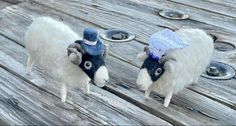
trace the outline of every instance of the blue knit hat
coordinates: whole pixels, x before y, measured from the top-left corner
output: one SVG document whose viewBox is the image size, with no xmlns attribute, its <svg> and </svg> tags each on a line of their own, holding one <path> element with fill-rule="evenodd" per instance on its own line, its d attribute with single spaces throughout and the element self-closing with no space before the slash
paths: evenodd
<svg viewBox="0 0 236 126">
<path fill-rule="evenodd" d="M 83 39 L 93 43 L 95 44 L 97 40 L 98 34 L 98 33 L 95 29 L 89 28 L 85 28 L 83 34 Z"/>
<path fill-rule="evenodd" d="M 80 44 L 83 49 L 84 49 L 85 53 L 89 54 L 90 55 L 99 55 L 104 53 L 105 49 L 105 47 L 103 43 L 98 37 L 98 33 L 95 29 L 89 28 L 85 28 L 83 34 L 83 40 L 79 40 L 74 43 L 76 43 Z"/>
</svg>

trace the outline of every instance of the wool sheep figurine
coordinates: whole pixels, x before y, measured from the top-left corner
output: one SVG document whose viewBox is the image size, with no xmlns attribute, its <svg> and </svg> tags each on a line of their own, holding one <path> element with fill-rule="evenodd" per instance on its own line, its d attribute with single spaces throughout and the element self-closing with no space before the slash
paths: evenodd
<svg viewBox="0 0 236 126">
<path fill-rule="evenodd" d="M 164 96 L 165 96 L 164 105 L 166 108 L 169 104 L 173 93 L 176 94 L 185 87 L 190 84 L 198 81 L 199 76 L 203 73 L 210 62 L 213 51 L 213 39 L 202 30 L 198 29 L 181 29 L 174 32 L 170 33 L 170 29 L 168 32 L 167 39 L 163 38 L 161 35 L 159 40 L 157 35 L 152 36 L 157 38 L 153 42 L 154 44 L 163 40 L 165 43 L 174 36 L 171 35 L 177 36 L 177 39 L 186 43 L 186 46 L 183 48 L 169 49 L 165 51 L 162 51 L 156 47 L 153 49 L 160 51 L 157 53 L 164 54 L 159 56 L 156 60 L 150 53 L 150 38 L 149 41 L 149 47 L 145 47 L 145 52 L 140 54 L 136 57 L 145 63 L 143 63 L 137 78 L 137 84 L 140 89 L 145 91 L 145 97 L 149 99 L 149 95 L 152 90 Z"/>
<path fill-rule="evenodd" d="M 83 39 L 79 36 L 66 25 L 60 22 L 55 20 L 48 17 L 40 17 L 33 21 L 33 22 L 29 27 L 25 35 L 25 45 L 27 50 L 29 54 L 27 65 L 27 69 L 30 73 L 34 62 L 35 62 L 46 70 L 51 74 L 53 78 L 61 82 L 61 101 L 64 102 L 66 101 L 67 85 L 79 87 L 87 85 L 86 86 L 87 93 L 89 94 L 89 83 L 90 81 L 94 82 L 97 86 L 102 87 L 108 82 L 109 77 L 107 68 L 104 61 L 105 56 L 106 52 L 106 47 L 98 37 L 97 39 L 97 31 L 89 28 L 85 29 Z"/>
</svg>

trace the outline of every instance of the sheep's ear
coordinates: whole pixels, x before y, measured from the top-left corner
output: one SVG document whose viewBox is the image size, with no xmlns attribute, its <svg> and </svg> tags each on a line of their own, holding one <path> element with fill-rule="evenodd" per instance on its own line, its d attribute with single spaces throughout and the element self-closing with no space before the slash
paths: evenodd
<svg viewBox="0 0 236 126">
<path fill-rule="evenodd" d="M 144 49 L 144 51 L 148 56 L 150 52 L 149 50 L 149 47 L 145 46 Z"/>
<path fill-rule="evenodd" d="M 82 56 L 83 50 L 79 44 L 74 43 L 70 45 L 69 45 L 67 49 L 67 52 L 69 59 L 73 64 L 78 65 L 82 62 Z"/>
<path fill-rule="evenodd" d="M 148 56 L 145 51 L 144 53 L 143 51 L 143 53 L 138 54 L 137 57 L 140 61 L 144 61 Z"/>
<path fill-rule="evenodd" d="M 144 52 L 137 55 L 137 57 L 140 61 L 144 61 L 149 55 L 149 48 L 146 46 L 145 45 L 143 52 L 144 50 Z"/>
<path fill-rule="evenodd" d="M 81 52 L 83 55 L 85 53 L 83 49 L 80 45 L 81 44 L 75 43 L 73 43 L 69 45 L 68 48 L 74 48 L 79 51 L 76 52 L 80 51 L 78 52 Z M 68 55 L 69 57 L 69 54 Z"/>
<path fill-rule="evenodd" d="M 176 59 L 168 56 L 164 56 L 160 58 L 158 62 L 161 63 L 163 63 L 167 61 L 171 60 L 176 62 Z"/>
<path fill-rule="evenodd" d="M 108 55 L 109 53 L 109 45 L 108 44 L 104 44 L 105 48 L 103 55 L 104 60 Z"/>
<path fill-rule="evenodd" d="M 164 65 L 164 69 L 170 72 L 171 73 L 173 73 L 175 69 L 176 63 L 177 62 L 173 60 L 169 60 L 165 62 Z"/>
</svg>

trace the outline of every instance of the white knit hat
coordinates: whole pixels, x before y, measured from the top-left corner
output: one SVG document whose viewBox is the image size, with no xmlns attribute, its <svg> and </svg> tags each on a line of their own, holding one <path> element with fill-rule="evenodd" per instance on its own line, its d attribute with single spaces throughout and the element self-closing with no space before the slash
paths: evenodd
<svg viewBox="0 0 236 126">
<path fill-rule="evenodd" d="M 181 40 L 181 38 L 174 32 L 168 29 L 164 29 L 166 30 L 160 31 L 158 32 L 153 34 L 149 39 L 149 49 L 150 53 L 149 56 L 154 59 L 158 59 L 157 60 L 165 54 L 167 50 L 171 49 L 184 48 L 188 46 L 189 44 Z"/>
</svg>

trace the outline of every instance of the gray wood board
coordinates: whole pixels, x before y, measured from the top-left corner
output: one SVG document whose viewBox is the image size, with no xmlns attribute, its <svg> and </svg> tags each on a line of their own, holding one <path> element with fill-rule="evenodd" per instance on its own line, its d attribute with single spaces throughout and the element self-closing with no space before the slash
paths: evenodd
<svg viewBox="0 0 236 126">
<path fill-rule="evenodd" d="M 15 36 L 15 39 L 22 41 L 22 40 L 18 38 L 23 36 L 21 35 L 25 32 L 21 33 L 17 33 L 20 31 L 21 30 L 25 31 L 24 30 L 25 28 L 24 27 L 26 26 L 22 27 L 22 29 L 20 27 L 20 30 L 18 29 L 19 31 L 17 32 L 16 32 L 17 30 L 16 28 L 15 30 L 13 29 L 9 30 L 8 28 L 9 31 L 4 31 L 8 34 L 11 34 L 11 36 L 14 36 L 14 34 L 19 34 L 19 36 Z M 131 81 L 135 82 L 135 79 L 136 75 L 135 74 L 130 78 L 134 79 Z M 27 21 L 19 21 L 23 23 L 24 22 L 29 22 L 27 23 L 31 22 L 26 20 L 28 18 L 27 15 L 25 20 Z M 124 78 L 127 78 L 127 75 L 124 75 Z M 122 68 L 120 71 L 121 75 L 122 73 Z M 158 111 L 163 111 L 161 110 L 155 110 Z M 49 11 L 47 9 L 44 11 Z M 31 15 L 33 19 L 34 16 Z M 56 18 L 58 15 L 55 15 Z M 131 71 L 127 71 L 128 73 Z M 14 32 L 10 31 L 13 30 Z M 119 65 L 120 64 L 116 65 L 119 66 Z M 118 70 L 118 69 L 119 68 L 115 69 Z M 64 16 L 63 19 L 65 18 Z M 137 74 L 137 69 L 136 72 Z M 129 73 L 128 75 L 130 76 Z M 20 20 L 22 20 L 21 18 Z M 16 33 L 14 33 L 15 31 Z M 140 93 L 139 94 L 140 96 Z"/>
<path fill-rule="evenodd" d="M 218 81 L 216 80 L 211 80 L 203 78 L 201 78 L 199 82 L 194 86 L 189 88 L 195 91 L 200 92 L 205 95 L 211 97 L 209 98 L 215 99 L 231 107 L 232 108 L 236 109 L 236 96 L 234 92 L 236 92 L 236 84 L 235 86 L 236 81 L 235 79 Z M 134 41 L 132 41 L 132 42 L 120 44 L 112 43 L 110 45 L 111 55 L 115 55 L 116 56 L 120 59 L 129 63 L 135 66 L 140 67 L 142 63 L 141 61 L 137 60 L 136 55 L 141 52 L 143 51 L 144 45 L 138 43 Z M 219 61 L 230 65 L 235 68 L 236 68 L 236 63 L 231 59 L 235 59 L 236 51 L 232 52 L 221 52 L 215 51 L 213 56 L 213 60 Z M 214 86 L 214 88 L 210 87 Z"/>
<path fill-rule="evenodd" d="M 102 1 L 66 1 L 60 0 L 55 3 L 45 2 L 37 0 L 33 0 L 43 5 L 51 7 L 66 14 L 71 15 L 94 24 L 95 25 L 105 29 L 114 28 L 122 29 L 127 30 L 136 34 L 137 35 L 136 40 L 142 43 L 147 43 L 148 37 L 157 31 L 161 30 L 165 28 L 176 29 L 186 27 L 201 28 L 205 30 L 210 34 L 214 35 L 219 38 L 228 39 L 230 40 L 234 38 L 235 32 L 208 24 L 207 24 L 192 20 L 181 20 L 181 21 L 165 19 L 157 15 L 158 11 L 157 8 L 151 7 L 149 6 L 128 1 L 124 1 L 120 0 L 114 2 L 117 4 L 112 4 L 112 2 L 104 0 Z"/>
<path fill-rule="evenodd" d="M 116 115 L 117 120 L 113 120 L 116 121 L 113 123 L 117 124 L 130 124 L 135 123 L 136 120 L 138 125 L 140 123 L 143 124 L 154 124 L 158 123 L 162 124 L 169 124 L 164 121 L 161 120 L 156 117 L 149 114 L 150 113 L 145 112 L 132 105 L 131 104 L 129 108 L 133 108 L 132 112 L 130 109 L 129 111 L 124 107 L 127 107 L 128 103 L 123 101 L 123 102 L 120 103 L 119 106 L 116 106 L 116 108 L 110 110 L 111 111 L 113 111 L 113 115 L 116 111 L 121 111 L 121 113 L 126 113 L 121 115 L 119 114 Z M 19 18 L 15 15 L 16 16 L 18 20 L 14 20 L 17 22 L 13 22 L 13 26 L 17 25 L 18 23 L 22 24 L 17 26 L 20 26 L 20 28 L 14 28 L 13 27 L 14 31 L 8 31 L 8 33 L 12 34 L 9 36 L 14 36 L 17 30 L 19 32 L 18 35 L 13 38 L 14 39 L 19 40 L 22 42 L 23 36 L 26 28 L 30 23 L 32 19 L 29 19 L 29 17 L 25 18 Z M 105 105 L 104 109 L 108 109 L 106 113 L 104 112 L 102 113 L 104 117 L 109 117 L 108 121 L 109 120 L 110 121 L 115 118 L 111 113 L 109 115 L 109 110 Z M 128 118 L 127 117 L 123 117 L 123 115 L 130 117 L 134 117 L 135 118 L 134 120 L 130 119 L 127 121 Z M 148 121 L 144 118 L 139 116 L 140 115 L 144 115 L 148 118 L 150 118 Z M 75 96 L 73 96 L 77 98 L 74 99 L 78 99 L 78 104 L 83 100 L 80 100 Z M 94 106 L 89 106 L 93 109 L 97 109 L 99 109 Z M 118 100 L 120 99 L 115 98 L 115 96 L 110 99 L 112 101 L 111 99 Z M 91 100 L 90 102 L 94 102 L 94 104 L 99 104 L 95 101 Z M 8 14 L 9 18 L 13 18 L 13 16 L 9 16 Z M 126 104 L 122 106 L 120 106 L 121 104 Z M 4 25 L 7 26 L 4 28 L 9 28 L 8 26 Z M 107 95 L 111 96 L 109 95 L 112 95 L 108 93 Z M 86 103 L 90 101 L 85 101 Z M 21 55 L 25 55 L 27 54 L 23 54 Z M 121 119 L 119 120 L 119 118 L 123 118 Z M 101 104 L 102 104 L 103 103 L 98 103 Z M 103 106 L 101 105 L 103 108 L 104 104 Z M 135 108 L 137 109 L 135 110 L 134 110 Z M 3 15 L 6 16 L 8 15 Z M 74 93 L 76 94 L 75 91 Z M 98 98 L 93 98 L 96 99 Z M 133 114 L 128 114 L 131 113 Z M 47 11 L 46 9 L 45 11 Z M 32 14 L 31 16 L 33 16 Z M 5 17 L 4 19 L 6 19 Z M 9 30 L 11 29 L 7 29 Z M 24 43 L 20 43 L 22 44 Z M 109 99 L 108 97 L 107 99 Z M 112 105 L 108 105 L 110 106 Z M 109 107 L 111 108 L 113 107 Z M 119 123 L 117 122 L 119 121 Z M 119 107 L 121 108 L 118 108 Z M 123 110 L 124 109 L 126 110 Z M 100 110 L 97 110 L 98 111 Z"/>
<path fill-rule="evenodd" d="M 66 103 L 63 105 L 60 100 L 56 97 L 26 82 L 20 78 L 0 67 L 0 74 L 1 72 L 0 79 L 0 115 L 1 120 L 10 124 L 11 125 L 70 125 L 74 124 L 79 125 L 99 125 L 104 124 L 92 119 L 88 117 L 85 113 L 77 111 L 74 107 Z M 65 109 L 66 107 L 71 109 Z"/>
<path fill-rule="evenodd" d="M 173 105 L 177 105 L 177 106 L 185 109 L 189 109 L 193 108 L 193 110 L 200 110 L 196 112 L 198 113 L 205 114 L 204 116 L 208 116 L 214 118 L 216 118 L 208 122 L 213 123 L 217 123 L 215 122 L 222 124 L 228 123 L 233 124 L 235 123 L 235 119 L 236 117 L 232 114 L 236 112 L 235 110 L 223 105 L 223 104 L 219 103 L 215 100 L 204 96 L 193 91 L 191 90 L 197 90 L 197 87 L 196 89 L 194 88 L 190 90 L 187 88 L 178 94 L 173 97 L 171 104 Z M 118 95 L 123 97 L 131 101 L 145 109 L 148 106 L 151 113 L 156 114 L 158 114 L 154 112 L 159 112 L 158 116 L 159 115 L 164 116 L 167 114 L 161 115 L 163 114 L 159 114 L 164 111 L 159 105 L 152 100 L 146 102 L 143 97 L 141 92 L 138 92 L 137 87 L 135 84 L 135 81 L 137 76 L 138 68 L 134 67 L 130 65 L 126 66 L 124 62 L 122 65 L 118 65 L 117 62 L 111 62 L 114 74 L 115 75 L 111 74 L 111 76 L 115 77 L 119 76 L 119 77 L 114 83 L 120 87 L 113 86 L 109 87 L 110 90 L 114 92 Z M 200 87 L 206 90 L 208 91 L 206 91 L 201 93 L 208 95 L 206 94 L 213 90 L 209 91 L 207 89 L 212 87 L 217 88 L 212 94 L 216 93 L 217 94 L 213 97 L 218 99 L 216 96 L 218 96 L 222 93 L 217 93 L 217 89 L 218 90 L 223 90 L 220 88 L 218 88 L 214 85 L 221 84 L 221 83 L 212 82 L 214 83 L 208 84 L 209 83 L 205 84 L 208 86 Z M 231 106 L 235 108 L 235 101 L 231 101 L 227 99 L 229 98 L 233 98 L 231 99 L 235 100 L 235 92 L 231 92 L 227 89 L 224 93 L 228 95 L 221 95 L 224 97 L 223 101 L 229 101 L 229 102 Z M 196 116 L 194 112 L 190 114 L 189 115 L 189 111 L 185 111 L 185 114 L 181 109 L 177 109 L 178 111 L 183 113 L 194 119 L 202 119 L 202 117 L 197 115 Z M 163 102 L 161 98 L 156 95 L 155 94 L 152 98 L 162 104 Z M 178 99 L 188 99 L 188 102 L 184 102 Z M 119 69 L 114 69 L 115 64 L 117 66 L 123 66 L 121 67 L 116 67 Z M 170 106 L 170 108 L 175 108 L 175 106 Z M 233 104 L 231 103 L 230 102 L 234 102 Z M 234 84 L 233 82 L 230 84 Z M 199 85 L 202 83 L 198 83 Z M 224 103 L 228 104 L 228 102 Z M 153 111 L 153 107 L 155 108 Z M 152 104 L 155 103 L 156 105 Z M 198 99 L 201 98 L 203 99 Z M 203 103 L 205 104 L 200 104 Z"/>
<path fill-rule="evenodd" d="M 131 121 L 133 116 L 136 115 L 142 119 L 146 121 L 141 124 L 146 124 L 149 122 L 154 122 L 152 124 L 163 124 L 167 125 L 168 124 L 161 121 L 156 117 L 150 118 L 150 115 L 143 113 L 139 113 L 139 109 L 136 110 L 131 108 L 137 108 L 133 107 L 126 102 L 122 103 L 123 100 L 119 100 L 119 98 L 111 97 L 114 95 L 110 94 L 100 93 L 102 90 L 99 92 L 99 88 L 92 86 L 93 90 L 95 88 L 96 92 L 92 90 L 92 94 L 88 96 L 84 94 L 84 93 L 77 89 L 77 90 L 70 89 L 68 93 L 68 102 L 76 107 L 81 106 L 87 110 L 89 110 L 98 117 L 102 115 L 106 117 L 104 120 L 109 119 L 107 120 L 112 120 L 116 122 L 119 120 L 119 124 L 123 124 L 121 121 L 119 114 L 120 112 L 129 117 L 129 121 Z M 31 82 L 36 86 L 40 87 L 45 90 L 59 97 L 59 87 L 55 85 L 59 84 L 50 78 L 50 76 L 45 74 L 45 72 L 38 68 L 34 66 L 34 71 L 31 75 L 27 75 L 25 66 L 26 58 L 27 57 L 24 48 L 8 40 L 9 41 L 2 41 L 1 45 L 3 45 L 1 50 L 5 51 L 0 53 L 1 58 L 0 64 L 2 64 L 11 71 L 15 70 L 16 74 L 20 75 L 26 79 Z M 162 117 L 174 124 L 204 124 L 208 122 L 201 123 L 195 120 L 199 115 L 193 118 L 191 118 L 182 113 L 170 108 L 165 108 L 159 103 L 154 101 L 150 103 L 154 106 L 150 106 L 156 108 L 155 112 L 157 113 L 155 114 L 162 113 L 161 118 Z M 114 118 L 110 111 L 108 112 L 107 108 L 100 103 L 94 102 L 98 100 L 98 96 L 102 99 L 101 103 L 105 104 L 108 100 L 116 112 L 116 116 Z M 110 69 L 116 66 L 120 66 L 115 59 L 111 59 L 107 61 L 109 65 Z M 141 97 L 143 101 L 145 99 L 139 91 L 139 94 L 135 93 L 130 93 L 131 95 L 135 95 Z M 119 78 L 112 81 L 118 82 L 122 80 L 122 77 L 117 77 Z M 119 67 L 114 69 L 117 71 L 113 71 L 117 74 L 119 74 Z M 123 110 L 119 110 L 120 105 L 123 105 Z M 17 49 L 12 52 L 12 48 Z M 123 87 L 118 85 L 114 87 Z M 193 116 L 196 114 L 192 113 L 190 114 Z M 113 125 L 117 123 L 111 122 Z M 157 106 L 162 106 L 157 109 Z M 128 119 L 127 121 L 125 124 L 128 124 Z M 112 67 L 111 64 L 115 64 Z M 137 123 L 132 122 L 136 125 Z M 130 72 L 131 71 L 127 71 L 127 73 Z M 128 91 L 130 90 L 126 90 L 126 93 Z M 120 104 L 115 104 L 118 102 Z M 131 77 L 134 78 L 134 76 Z M 54 83 L 54 85 L 51 84 Z M 115 73 L 110 73 L 113 74 Z M 120 82 L 123 83 L 125 82 Z M 110 97 L 105 97 L 108 96 Z"/>
<path fill-rule="evenodd" d="M 0 10 L 8 6 L 9 6 L 13 4 L 3 1 L 0 0 Z"/>
<path fill-rule="evenodd" d="M 236 84 L 235 86 L 236 81 L 235 79 L 219 81 L 215 80 L 211 80 L 203 78 L 201 78 L 199 82 L 194 87 L 190 87 L 190 89 L 194 90 L 201 93 L 214 99 L 217 99 L 223 103 L 224 103 L 232 108 L 236 109 L 236 96 L 234 92 L 236 92 Z M 133 65 L 137 66 L 141 66 L 142 62 L 138 60 L 137 61 L 136 55 L 142 51 L 144 47 L 143 45 L 133 41 L 133 42 L 122 44 L 116 44 L 114 43 L 110 44 L 111 53 L 119 56 L 119 58 Z M 219 52 L 215 52 L 213 59 L 230 65 L 235 68 L 236 68 L 236 63 L 230 59 L 235 57 L 231 54 L 231 51 L 227 56 L 227 52 L 223 55 L 220 57 L 218 53 Z M 214 86 L 214 88 L 210 87 Z M 236 52 L 233 53 L 236 54 Z"/>
<path fill-rule="evenodd" d="M 22 17 L 21 14 L 15 14 L 5 10 L 3 14 L 4 14 L 4 19 L 11 19 L 15 18 L 19 20 L 6 20 L 3 22 L 8 22 L 4 24 L 5 27 L 3 28 L 1 32 L 5 34 L 7 34 L 7 36 L 11 36 L 12 37 L 16 40 L 18 41 L 19 40 L 18 44 L 24 45 L 22 40 L 26 28 L 30 23 L 32 19 L 30 19 L 34 17 L 33 15 L 30 15 L 31 18 L 29 18 L 28 14 L 26 17 Z M 156 109 L 156 111 L 161 111 L 161 113 L 162 113 L 173 120 L 170 122 L 173 122 L 175 124 L 186 124 L 184 125 L 191 124 L 196 124 L 200 123 L 197 121 L 193 121 L 196 119 L 192 119 L 185 115 L 186 114 L 180 114 L 182 113 L 175 110 L 169 108 L 168 110 L 167 108 L 167 112 L 162 110 L 163 109 Z M 70 20 L 71 21 L 76 19 L 71 18 L 67 18 L 64 14 L 63 18 L 65 22 L 69 23 Z M 80 24 L 79 19 L 78 21 L 73 21 L 79 24 L 77 24 L 70 22 L 72 26 L 80 26 Z M 16 52 L 16 54 L 20 54 L 22 55 L 15 55 L 17 56 L 25 56 L 25 54 L 22 54 L 20 52 Z M 114 59 L 112 60 L 108 60 L 112 63 L 109 64 L 115 64 L 112 62 L 118 61 Z M 10 54 L 15 58 L 13 59 L 21 59 L 22 61 L 22 58 L 16 58 L 13 56 L 15 56 L 14 54 Z M 41 10 L 46 10 L 44 11 L 49 12 L 51 11 L 44 8 Z M 54 17 L 59 16 L 54 14 L 53 12 Z M 115 69 L 118 70 L 121 69 L 116 67 Z M 121 72 L 122 72 L 121 70 L 119 75 L 123 75 Z M 10 26 L 15 26 L 15 28 L 9 27 Z M 118 67 L 122 67 L 118 64 L 117 65 Z M 10 47 L 11 49 L 13 45 L 11 45 Z M 117 70 L 116 73 L 116 74 L 119 73 Z M 132 76 L 132 78 L 135 78 L 135 76 Z M 141 119 L 143 117 L 139 115 Z M 17 25 L 19 23 L 22 25 Z M 7 51 L 10 53 L 11 53 L 11 51 Z M 22 67 L 21 69 L 26 69 Z M 164 118 L 167 119 L 169 122 L 168 118 Z M 16 51 L 19 50 L 18 48 Z M 160 102 L 159 105 L 161 106 Z M 155 115 L 159 116 L 158 114 Z M 11 68 L 14 69 L 14 68 L 15 67 Z M 142 97 L 143 99 L 145 98 L 143 97 Z M 155 100 L 154 103 L 156 103 Z M 6 47 L 8 47 L 7 45 Z M 6 62 L 5 64 L 7 64 Z M 111 67 L 110 69 L 112 69 Z M 129 72 L 128 70 L 127 72 Z M 134 75 L 133 73 L 132 75 Z M 122 76 L 124 77 L 126 76 Z M 154 105 L 153 107 L 155 107 Z M 162 108 L 164 108 L 163 106 Z M 116 61 L 113 61 L 114 60 Z M 136 72 L 137 74 L 137 71 Z"/>
<path fill-rule="evenodd" d="M 186 5 L 176 3 L 170 2 L 172 1 L 160 0 L 151 0 L 143 2 L 142 0 L 128 0 L 127 2 L 140 5 L 143 5 L 147 7 L 154 8 L 158 10 L 173 10 L 182 12 L 190 15 L 190 19 L 204 23 L 215 26 L 224 28 L 235 32 L 236 30 L 235 31 L 236 24 L 235 26 L 236 19 L 231 17 L 227 17 L 223 15 L 218 14 L 207 11 L 201 9 L 190 7 Z M 125 1 L 123 0 L 122 0 L 123 2 Z"/>
<path fill-rule="evenodd" d="M 14 4 L 16 4 L 27 1 L 25 0 L 1 0 L 4 1 Z"/>
<path fill-rule="evenodd" d="M 206 1 L 217 4 L 227 6 L 229 7 L 236 8 L 235 5 L 236 5 L 236 1 L 234 0 L 206 0 Z"/>
<path fill-rule="evenodd" d="M 191 7 L 196 8 L 210 12 L 211 12 L 223 15 L 227 17 L 229 17 L 236 18 L 236 5 L 234 5 L 234 8 L 223 5 L 208 1 L 204 0 L 170 0 L 170 1 L 184 5 L 190 6 Z M 236 4 L 235 2 L 234 4 Z M 222 2 L 223 4 L 223 1 Z"/>
</svg>

